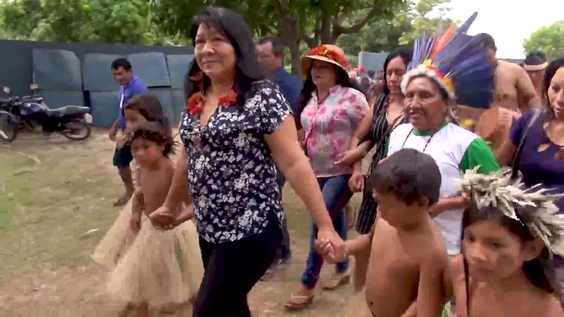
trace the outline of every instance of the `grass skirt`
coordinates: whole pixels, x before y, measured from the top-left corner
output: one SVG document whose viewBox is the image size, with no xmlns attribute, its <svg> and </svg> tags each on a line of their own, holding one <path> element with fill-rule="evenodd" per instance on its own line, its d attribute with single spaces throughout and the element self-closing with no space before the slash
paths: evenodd
<svg viewBox="0 0 564 317">
<path fill-rule="evenodd" d="M 203 267 L 196 228 L 192 221 L 187 221 L 172 230 L 166 231 L 155 229 L 147 217 L 143 214 L 140 232 L 136 234 L 130 230 L 129 223 L 131 216 L 131 202 L 119 215 L 115 223 L 102 240 L 92 256 L 94 260 L 112 269 L 107 285 L 107 290 L 112 300 L 125 303 L 136 304 L 146 303 L 153 307 L 166 307 L 177 304 L 181 305 L 196 297 L 203 275 Z"/>
<path fill-rule="evenodd" d="M 109 269 L 114 269 L 118 262 L 125 254 L 136 238 L 137 234 L 131 230 L 129 224 L 132 214 L 132 200 L 130 199 L 129 201 L 119 214 L 117 219 L 100 242 L 94 252 L 91 256 L 93 260 Z M 142 226 L 146 224 L 148 219 L 146 217 L 142 217 Z"/>
<path fill-rule="evenodd" d="M 116 300 L 134 304 L 147 303 L 153 307 L 166 306 L 172 304 L 183 304 L 196 296 L 203 276 L 203 268 L 196 230 L 194 225 L 190 220 L 169 231 L 163 231 L 156 229 L 148 222 L 144 223 L 136 239 L 111 273 L 108 285 L 108 290 L 111 297 Z"/>
</svg>

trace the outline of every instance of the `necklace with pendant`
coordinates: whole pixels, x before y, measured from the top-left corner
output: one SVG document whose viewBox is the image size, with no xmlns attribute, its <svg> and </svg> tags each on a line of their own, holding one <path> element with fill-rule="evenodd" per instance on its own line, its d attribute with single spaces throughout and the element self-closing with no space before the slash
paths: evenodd
<svg viewBox="0 0 564 317">
<path fill-rule="evenodd" d="M 425 153 L 425 151 L 433 137 L 438 131 L 438 130 L 432 133 L 429 138 L 426 142 L 426 143 L 422 151 L 420 152 Z M 406 143 L 408 139 L 411 135 L 414 130 L 414 128 L 412 128 L 409 132 L 405 139 L 404 140 L 402 145 L 401 148 L 402 149 L 404 148 Z"/>
</svg>

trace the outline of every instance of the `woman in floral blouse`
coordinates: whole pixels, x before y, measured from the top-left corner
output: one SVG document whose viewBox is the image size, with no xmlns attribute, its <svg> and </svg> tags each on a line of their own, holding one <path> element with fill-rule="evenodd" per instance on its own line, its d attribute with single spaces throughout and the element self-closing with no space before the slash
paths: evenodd
<svg viewBox="0 0 564 317">
<path fill-rule="evenodd" d="M 265 272 L 273 261 L 282 238 L 283 215 L 279 187 L 276 182 L 276 164 L 310 211 L 320 229 L 319 236 L 332 244 L 335 256 L 343 256 L 343 242 L 334 229 L 326 208 L 314 174 L 297 141 L 294 121 L 288 104 L 275 84 L 266 79 L 256 57 L 252 34 L 241 16 L 235 12 L 226 8 L 209 7 L 195 17 L 189 33 L 194 43 L 195 61 L 191 64 L 186 81 L 185 90 L 189 100 L 187 112 L 182 119 L 180 131 L 185 151 L 181 151 L 173 181 L 164 205 L 151 215 L 152 222 L 159 226 L 171 226 L 171 211 L 185 199 L 196 217 L 205 274 L 194 307 L 193 316 L 202 317 L 250 316 L 247 300 L 248 293 Z"/>
<path fill-rule="evenodd" d="M 312 167 L 322 192 L 326 207 L 333 221 L 333 225 L 342 238 L 346 240 L 347 228 L 343 208 L 353 194 L 348 187 L 348 181 L 352 173 L 352 167 L 336 165 L 341 153 L 346 151 L 353 135 L 369 108 L 366 98 L 357 88 L 356 81 L 350 80 L 347 71 L 349 65 L 342 49 L 333 45 L 322 45 L 311 50 L 309 55 L 302 57 L 302 71 L 307 77 L 301 94 L 300 105 L 301 111 L 300 120 L 304 135 L 303 146 L 309 158 Z M 302 276 L 300 288 L 285 305 L 287 309 L 301 309 L 307 306 L 312 302 L 314 289 L 318 280 L 323 262 L 322 257 L 313 250 L 313 242 L 317 234 L 318 227 L 314 224 L 312 228 L 312 248 L 308 257 L 306 268 Z M 348 270 L 348 260 L 336 265 L 336 271 L 332 278 L 321 286 L 325 289 L 334 289 L 350 281 L 350 274 Z"/>
</svg>

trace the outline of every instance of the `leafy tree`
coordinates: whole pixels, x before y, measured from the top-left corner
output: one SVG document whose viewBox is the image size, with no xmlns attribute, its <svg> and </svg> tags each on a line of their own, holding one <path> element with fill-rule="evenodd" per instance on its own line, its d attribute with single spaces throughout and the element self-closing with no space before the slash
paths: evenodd
<svg viewBox="0 0 564 317">
<path fill-rule="evenodd" d="M 411 23 L 411 28 L 400 38 L 400 43 L 405 44 L 413 43 L 413 41 L 424 33 L 432 33 L 437 31 L 441 23 L 446 29 L 453 21 L 444 17 L 451 11 L 450 4 L 450 0 L 421 0 L 416 3 L 415 1 L 411 1 L 411 9 L 408 14 L 407 18 Z"/>
<path fill-rule="evenodd" d="M 231 8 L 241 13 L 249 25 L 257 35 L 275 34 L 280 36 L 289 48 L 293 72 L 297 73 L 299 69 L 300 49 L 300 42 L 306 42 L 309 48 L 324 43 L 334 43 L 342 34 L 352 34 L 360 31 L 364 25 L 377 19 L 388 17 L 395 7 L 403 4 L 407 0 L 335 0 L 331 1 L 311 0 L 256 0 L 252 1 L 240 0 L 206 0 L 196 3 L 183 0 L 154 0 L 152 4 L 153 10 L 158 18 L 158 24 L 171 34 L 179 33 L 186 35 L 190 25 L 192 17 L 204 7 L 208 5 L 213 5 Z"/>
<path fill-rule="evenodd" d="M 534 51 L 540 51 L 544 52 L 549 60 L 564 56 L 564 19 L 547 26 L 542 27 L 530 35 L 530 38 L 525 40 L 523 45 L 526 53 Z"/>
<path fill-rule="evenodd" d="M 394 51 L 401 47 L 406 45 L 399 42 L 404 33 L 409 32 L 412 27 L 405 10 L 398 10 L 399 12 L 390 20 L 384 19 L 370 22 L 365 26 L 357 34 L 349 34 L 343 35 L 337 40 L 336 44 L 341 47 L 351 56 L 357 55 L 359 51 L 382 52 L 389 52 Z"/>
<path fill-rule="evenodd" d="M 153 21 L 149 3 L 143 0 L 4 0 L 0 6 L 0 22 L 6 38 L 11 39 L 23 39 L 43 41 L 76 42 L 91 42 L 137 44 L 164 44 L 176 38 L 166 36 Z"/>
<path fill-rule="evenodd" d="M 450 0 L 422 0 L 418 2 L 411 0 L 404 7 L 400 7 L 395 10 L 391 19 L 384 19 L 372 21 L 362 28 L 359 33 L 343 35 L 338 39 L 337 44 L 344 49 L 351 55 L 355 55 L 360 51 L 383 52 L 391 52 L 403 47 L 407 47 L 411 48 L 415 39 L 425 32 L 431 33 L 436 31 L 440 24 L 442 16 L 442 22 L 445 27 L 449 25 L 452 21 L 443 17 L 448 13 Z"/>
</svg>

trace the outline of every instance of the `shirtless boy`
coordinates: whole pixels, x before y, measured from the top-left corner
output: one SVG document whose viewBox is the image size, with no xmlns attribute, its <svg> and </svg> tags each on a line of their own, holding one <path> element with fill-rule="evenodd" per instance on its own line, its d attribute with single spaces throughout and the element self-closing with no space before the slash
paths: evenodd
<svg viewBox="0 0 564 317">
<path fill-rule="evenodd" d="M 442 234 L 435 226 L 429 212 L 429 208 L 438 201 L 441 182 L 441 176 L 437 165 L 431 156 L 412 149 L 402 149 L 381 162 L 369 176 L 369 185 L 373 190 L 373 195 L 379 204 L 378 218 L 371 233 L 346 242 L 347 254 L 352 255 L 359 254 L 370 250 L 370 260 L 366 278 L 366 286 L 365 295 L 367 304 L 372 314 L 378 317 L 436 317 L 441 315 L 443 305 L 442 282 L 442 275 L 448 263 L 447 251 Z M 325 241 L 317 240 L 316 246 L 319 253 L 325 256 L 331 254 L 331 246 Z"/>
</svg>

